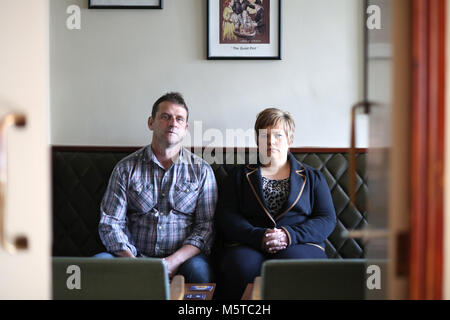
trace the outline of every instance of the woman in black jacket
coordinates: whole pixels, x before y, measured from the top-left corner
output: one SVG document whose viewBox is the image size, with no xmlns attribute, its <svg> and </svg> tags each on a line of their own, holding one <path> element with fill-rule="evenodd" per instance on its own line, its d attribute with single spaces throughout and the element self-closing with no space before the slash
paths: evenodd
<svg viewBox="0 0 450 320">
<path fill-rule="evenodd" d="M 288 150 L 293 141 L 295 125 L 289 113 L 270 107 L 258 114 L 255 126 L 255 132 L 257 139 L 259 159 L 258 164 L 237 167 L 230 175 L 220 195 L 216 213 L 216 224 L 218 231 L 224 239 L 225 245 L 220 255 L 220 264 L 219 285 L 224 298 L 239 300 L 247 284 L 253 282 L 255 277 L 260 275 L 261 265 L 266 259 L 304 259 L 327 258 L 324 247 L 324 241 L 332 232 L 336 224 L 336 216 L 329 188 L 325 179 L 319 171 L 301 163 Z"/>
</svg>

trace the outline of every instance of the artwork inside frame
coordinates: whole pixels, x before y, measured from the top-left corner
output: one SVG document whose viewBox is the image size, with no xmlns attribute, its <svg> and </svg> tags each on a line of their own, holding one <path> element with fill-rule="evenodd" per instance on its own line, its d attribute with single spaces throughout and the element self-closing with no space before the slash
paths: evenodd
<svg viewBox="0 0 450 320">
<path fill-rule="evenodd" d="M 163 9 L 163 0 L 89 0 L 89 8 L 94 9 Z"/>
<path fill-rule="evenodd" d="M 264 59 L 281 60 L 281 0 L 207 0 L 207 59 Z"/>
</svg>

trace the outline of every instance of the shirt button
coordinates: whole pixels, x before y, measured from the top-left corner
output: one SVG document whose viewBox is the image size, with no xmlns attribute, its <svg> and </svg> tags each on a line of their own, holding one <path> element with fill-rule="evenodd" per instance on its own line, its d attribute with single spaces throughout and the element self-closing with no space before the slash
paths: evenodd
<svg viewBox="0 0 450 320">
<path fill-rule="evenodd" d="M 161 230 L 162 228 L 162 226 L 158 226 L 158 229 Z"/>
<path fill-rule="evenodd" d="M 161 196 L 163 199 L 165 197 L 165 193 L 162 193 Z"/>
<path fill-rule="evenodd" d="M 160 216 L 159 215 L 157 212 L 153 215 L 156 217 Z"/>
</svg>

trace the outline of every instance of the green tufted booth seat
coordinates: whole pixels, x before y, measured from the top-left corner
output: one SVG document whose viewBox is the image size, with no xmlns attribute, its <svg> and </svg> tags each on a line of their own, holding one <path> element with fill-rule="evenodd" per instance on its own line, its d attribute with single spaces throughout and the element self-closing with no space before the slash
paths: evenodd
<svg viewBox="0 0 450 320">
<path fill-rule="evenodd" d="M 97 253 L 106 251 L 98 235 L 99 208 L 111 173 L 116 163 L 124 157 L 138 149 L 137 147 L 53 147 L 52 154 L 53 204 L 53 244 L 52 248 L 53 256 L 90 257 Z M 326 253 L 329 258 L 346 259 L 365 258 L 363 243 L 356 239 L 347 239 L 342 232 L 363 228 L 367 225 L 366 214 L 366 196 L 368 191 L 365 176 L 366 153 L 364 149 L 357 151 L 357 161 L 356 206 L 351 206 L 348 193 L 349 163 L 348 154 L 345 149 L 290 149 L 298 160 L 321 171 L 325 177 L 330 188 L 337 216 L 337 225 L 335 229 L 326 241 Z M 238 151 L 238 149 L 230 149 L 227 154 L 227 158 L 223 159 L 224 164 L 212 163 L 219 189 L 228 174 L 239 161 L 248 163 L 255 154 L 253 150 Z M 204 154 L 210 154 L 206 149 Z"/>
</svg>

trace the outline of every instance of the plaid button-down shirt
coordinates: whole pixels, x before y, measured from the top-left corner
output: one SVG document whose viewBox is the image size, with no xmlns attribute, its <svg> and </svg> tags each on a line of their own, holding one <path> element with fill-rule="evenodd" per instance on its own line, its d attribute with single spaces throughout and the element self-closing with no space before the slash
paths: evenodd
<svg viewBox="0 0 450 320">
<path fill-rule="evenodd" d="M 160 164 L 149 145 L 122 159 L 116 166 L 110 178 L 108 187 L 101 204 L 101 216 L 99 224 L 99 232 L 101 240 L 109 252 L 118 252 L 128 248 L 136 256 L 140 255 L 152 257 L 165 257 L 173 253 L 185 244 L 189 244 L 197 247 L 204 253 L 209 254 L 213 239 L 213 217 L 217 200 L 217 186 L 214 174 L 210 166 L 201 158 L 182 148 L 178 160 L 167 170 Z"/>
</svg>

